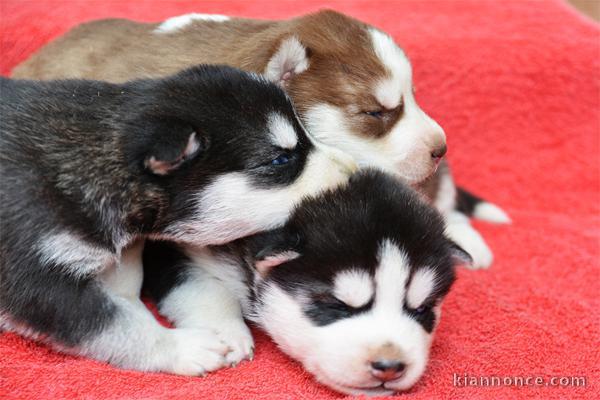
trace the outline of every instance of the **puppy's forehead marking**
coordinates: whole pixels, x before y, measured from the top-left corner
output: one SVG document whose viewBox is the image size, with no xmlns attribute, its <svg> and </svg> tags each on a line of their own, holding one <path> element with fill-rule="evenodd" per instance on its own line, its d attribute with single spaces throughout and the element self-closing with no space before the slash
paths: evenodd
<svg viewBox="0 0 600 400">
<path fill-rule="evenodd" d="M 352 307 L 360 307 L 365 305 L 371 300 L 374 291 L 372 278 L 368 273 L 358 270 L 346 270 L 337 274 L 334 279 L 334 289 L 333 293 L 336 298 Z"/>
<path fill-rule="evenodd" d="M 409 258 L 400 248 L 389 240 L 386 240 L 381 243 L 378 257 L 379 263 L 375 277 L 376 287 L 375 310 L 388 310 L 398 312 L 402 307 L 406 283 L 409 279 L 410 271 Z"/>
<path fill-rule="evenodd" d="M 286 149 L 292 149 L 296 147 L 298 139 L 296 131 L 290 121 L 279 113 L 273 113 L 269 115 L 268 122 L 268 127 L 274 144 L 279 147 Z"/>
<path fill-rule="evenodd" d="M 170 33 L 175 32 L 183 28 L 191 23 L 196 20 L 218 22 L 222 22 L 226 21 L 230 19 L 230 17 L 224 15 L 212 14 L 207 14 L 191 13 L 183 15 L 170 18 L 166 20 L 157 27 L 154 31 L 154 33 Z"/>
<path fill-rule="evenodd" d="M 414 273 L 408 288 L 406 299 L 408 306 L 412 308 L 418 308 L 430 295 L 433 291 L 435 287 L 436 275 L 433 270 L 426 268 L 421 268 Z"/>
<path fill-rule="evenodd" d="M 374 94 L 381 105 L 388 109 L 393 109 L 399 105 L 402 99 L 403 92 L 412 91 L 412 72 L 410 64 L 405 54 L 396 44 L 391 37 L 384 33 L 370 27 L 369 32 L 375 53 L 387 70 L 388 76 L 379 81 L 374 88 Z"/>
</svg>

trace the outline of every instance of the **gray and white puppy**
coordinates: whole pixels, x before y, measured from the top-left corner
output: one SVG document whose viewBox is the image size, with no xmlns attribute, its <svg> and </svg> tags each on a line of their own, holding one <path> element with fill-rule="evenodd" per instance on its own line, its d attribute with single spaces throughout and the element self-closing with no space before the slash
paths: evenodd
<svg viewBox="0 0 600 400">
<path fill-rule="evenodd" d="M 222 246 L 178 249 L 174 244 L 155 242 L 148 243 L 144 259 L 145 283 L 148 293 L 158 302 L 159 310 L 177 326 L 205 326 L 233 333 L 244 325 L 242 315 L 260 325 L 286 353 L 298 361 L 322 383 L 340 392 L 351 394 L 384 395 L 410 388 L 422 375 L 426 367 L 434 331 L 441 314 L 441 305 L 454 280 L 456 265 L 471 262 L 470 256 L 444 235 L 444 224 L 440 215 L 418 198 L 416 193 L 392 177 L 373 170 L 364 170 L 352 176 L 347 184 L 301 202 L 284 226 Z M 252 337 L 238 337 L 251 347 Z"/>
<path fill-rule="evenodd" d="M 116 272 L 123 266 L 139 263 L 144 236 L 199 246 L 224 243 L 281 224 L 301 198 L 345 181 L 354 165 L 338 152 L 312 143 L 298 120 L 288 97 L 276 86 L 259 77 L 228 67 L 207 66 L 193 68 L 163 79 L 116 84 L 84 80 L 41 82 L 0 79 L 2 121 L 0 127 L 1 231 L 0 254 L 0 328 L 40 339 L 67 353 L 83 355 L 125 368 L 183 374 L 200 374 L 221 366 L 230 348 L 225 338 L 208 329 L 166 329 L 159 324 L 134 294 L 140 278 L 136 269 Z"/>
</svg>

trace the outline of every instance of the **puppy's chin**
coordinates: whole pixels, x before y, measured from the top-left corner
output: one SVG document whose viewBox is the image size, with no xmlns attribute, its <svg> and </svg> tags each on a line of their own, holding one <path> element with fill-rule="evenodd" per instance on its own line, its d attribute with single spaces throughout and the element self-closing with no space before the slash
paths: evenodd
<svg viewBox="0 0 600 400">
<path fill-rule="evenodd" d="M 425 368 L 416 368 L 408 373 L 394 380 L 385 382 L 373 380 L 365 377 L 364 383 L 350 384 L 343 383 L 333 378 L 318 367 L 319 366 L 305 364 L 305 368 L 311 372 L 320 383 L 340 393 L 356 396 L 362 395 L 371 397 L 380 396 L 386 396 L 411 389 L 421 377 Z"/>
<path fill-rule="evenodd" d="M 382 384 L 372 387 L 355 387 L 340 385 L 332 382 L 328 382 L 324 380 L 319 379 L 321 383 L 338 392 L 341 393 L 354 396 L 365 396 L 370 397 L 389 396 L 395 394 L 396 392 L 392 390 L 384 388 Z"/>
<path fill-rule="evenodd" d="M 399 163 L 396 169 L 393 173 L 411 186 L 414 187 L 422 183 L 435 174 L 438 168 L 439 164 L 438 162 L 429 161 L 412 164 L 408 163 Z"/>
</svg>

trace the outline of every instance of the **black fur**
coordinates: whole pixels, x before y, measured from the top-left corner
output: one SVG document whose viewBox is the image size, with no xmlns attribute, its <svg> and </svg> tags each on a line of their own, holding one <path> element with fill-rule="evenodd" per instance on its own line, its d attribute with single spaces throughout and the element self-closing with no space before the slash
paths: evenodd
<svg viewBox="0 0 600 400">
<path fill-rule="evenodd" d="M 283 227 L 234 242 L 214 249 L 216 252 L 234 257 L 254 276 L 259 273 L 253 268 L 257 261 L 288 251 L 298 252 L 301 256 L 274 267 L 265 277 L 247 280 L 252 287 L 251 301 L 256 309 L 254 313 L 260 319 L 261 293 L 268 284 L 273 283 L 291 293 L 310 300 L 303 311 L 318 327 L 370 310 L 374 300 L 359 308 L 353 308 L 336 299 L 332 293 L 333 279 L 341 270 L 359 268 L 374 276 L 378 263 L 378 250 L 383 240 L 389 240 L 397 245 L 409 256 L 412 273 L 422 266 L 433 269 L 437 277 L 437 285 L 423 307 L 416 310 L 406 309 L 429 333 L 433 330 L 435 319 L 432 309 L 448 292 L 455 278 L 454 268 L 460 259 L 468 260 L 470 256 L 443 235 L 444 225 L 442 218 L 437 212 L 422 201 L 414 191 L 389 175 L 373 170 L 367 170 L 355 174 L 346 185 L 302 202 Z M 173 251 L 154 247 L 152 255 L 145 258 L 146 279 L 154 284 L 164 284 L 156 279 L 150 280 L 149 276 L 156 273 L 162 258 L 158 255 L 162 251 Z M 179 267 L 194 268 L 181 260 L 181 255 L 177 257 Z M 177 285 L 172 279 L 163 283 L 173 288 Z M 155 290 L 160 296 L 155 299 L 159 301 L 167 292 Z"/>
<path fill-rule="evenodd" d="M 330 323 L 363 310 L 349 310 L 330 300 L 323 302 L 322 298 L 331 296 L 332 280 L 341 270 L 353 268 L 365 269 L 373 276 L 378 263 L 377 254 L 379 245 L 387 239 L 399 246 L 408 255 L 413 274 L 417 268 L 428 266 L 436 272 L 437 286 L 428 301 L 433 304 L 445 296 L 454 280 L 455 245 L 443 235 L 444 224 L 440 215 L 419 199 L 415 192 L 392 177 L 375 171 L 365 171 L 352 176 L 348 185 L 304 202 L 275 236 L 275 240 L 285 237 L 300 238 L 299 245 L 290 240 L 288 249 L 299 252 L 302 256 L 274 268 L 263 282 L 276 281 L 278 286 L 292 292 L 301 292 L 313 300 L 305 312 L 318 325 Z M 416 318 L 429 332 L 433 326 L 427 319 Z"/>
<path fill-rule="evenodd" d="M 144 288 L 148 296 L 154 299 L 161 299 L 169 293 L 171 289 L 185 280 L 186 268 L 186 264 L 190 262 L 174 242 L 160 241 L 146 241 L 144 248 L 143 256 L 144 274 Z"/>
<path fill-rule="evenodd" d="M 456 205 L 455 209 L 468 216 L 472 216 L 476 206 L 484 201 L 483 199 L 471 193 L 463 188 L 457 186 L 456 199 Z"/>
<path fill-rule="evenodd" d="M 202 66 L 163 79 L 135 81 L 120 85 L 80 80 L 47 82 L 19 81 L 0 78 L 1 105 L 0 158 L 1 177 L 0 304 L 0 328 L 21 326 L 70 347 L 104 329 L 114 318 L 115 306 L 101 289 L 95 277 L 107 265 L 81 266 L 79 273 L 73 273 L 71 266 L 42 260 L 39 253 L 40 241 L 47 235 L 67 233 L 107 255 L 110 263 L 115 263 L 123 246 L 135 235 L 161 235 L 172 224 L 192 217 L 194 202 L 202 188 L 222 173 L 245 171 L 258 186 L 267 187 L 290 184 L 302 172 L 311 144 L 297 120 L 290 102 L 281 89 L 255 76 L 228 67 Z M 285 167 L 270 164 L 283 150 L 272 144 L 267 127 L 267 116 L 274 110 L 290 120 L 298 134 L 298 144 Z M 153 160 L 171 166 L 167 174 L 157 174 L 149 168 Z M 183 154 L 192 132 L 197 140 L 198 152 Z"/>
</svg>

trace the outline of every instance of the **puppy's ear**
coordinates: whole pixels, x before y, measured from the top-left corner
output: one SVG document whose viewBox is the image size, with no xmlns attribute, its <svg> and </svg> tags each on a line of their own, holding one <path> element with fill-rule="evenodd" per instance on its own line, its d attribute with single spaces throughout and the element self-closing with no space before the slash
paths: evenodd
<svg viewBox="0 0 600 400">
<path fill-rule="evenodd" d="M 307 70 L 309 66 L 309 58 L 310 50 L 303 45 L 296 36 L 290 36 L 282 40 L 274 54 L 271 57 L 264 71 L 264 75 L 271 81 L 285 87 L 293 77 Z"/>
<path fill-rule="evenodd" d="M 454 242 L 450 241 L 451 258 L 455 266 L 463 265 L 467 267 L 472 267 L 473 261 L 472 256 L 461 247 Z"/>
<path fill-rule="evenodd" d="M 278 229 L 257 235 L 252 238 L 251 249 L 251 262 L 258 273 L 263 278 L 274 268 L 282 264 L 295 259 L 301 256 L 300 249 L 301 240 L 299 235 L 287 232 L 282 229 Z"/>
<path fill-rule="evenodd" d="M 184 163 L 198 156 L 207 146 L 207 142 L 206 138 L 200 137 L 198 132 L 190 126 L 186 124 L 174 121 L 162 121 L 159 125 L 160 129 L 152 134 L 152 142 L 144 158 L 144 165 L 152 174 L 163 176 L 168 175 L 179 168 Z"/>
</svg>

